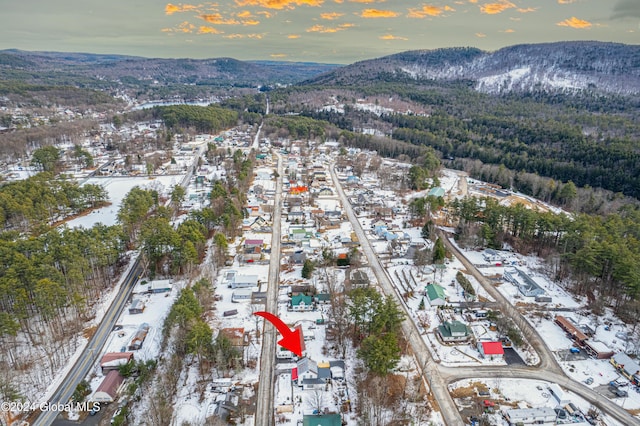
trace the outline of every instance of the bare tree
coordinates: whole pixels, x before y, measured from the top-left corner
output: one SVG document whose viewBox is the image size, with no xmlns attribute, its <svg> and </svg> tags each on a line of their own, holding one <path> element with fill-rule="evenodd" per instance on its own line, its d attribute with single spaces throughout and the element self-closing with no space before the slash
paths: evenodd
<svg viewBox="0 0 640 426">
<path fill-rule="evenodd" d="M 321 413 L 326 405 L 325 398 L 325 393 L 320 390 L 315 390 L 307 396 L 306 400 L 306 404 L 308 408 L 317 412 L 317 413 Z"/>
</svg>

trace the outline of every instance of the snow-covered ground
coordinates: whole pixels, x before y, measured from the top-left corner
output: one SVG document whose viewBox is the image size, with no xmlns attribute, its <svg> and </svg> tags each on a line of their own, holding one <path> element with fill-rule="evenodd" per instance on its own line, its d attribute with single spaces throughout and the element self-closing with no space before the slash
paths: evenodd
<svg viewBox="0 0 640 426">
<path fill-rule="evenodd" d="M 159 176 L 152 179 L 145 177 L 123 177 L 95 178 L 88 179 L 85 183 L 95 184 L 103 186 L 108 191 L 110 205 L 92 211 L 88 214 L 78 217 L 66 222 L 67 226 L 72 227 L 82 227 L 89 228 L 98 223 L 110 226 L 116 224 L 117 220 L 117 215 L 121 202 L 129 191 L 134 187 L 138 186 L 144 189 L 156 189 L 162 195 L 167 195 L 175 185 L 179 184 L 184 176 L 182 175 L 170 175 L 168 176 Z"/>
</svg>

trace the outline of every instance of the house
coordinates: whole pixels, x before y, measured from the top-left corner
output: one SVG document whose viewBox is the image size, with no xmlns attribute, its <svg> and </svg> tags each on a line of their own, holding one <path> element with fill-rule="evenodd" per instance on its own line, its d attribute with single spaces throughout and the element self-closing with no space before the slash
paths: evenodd
<svg viewBox="0 0 640 426">
<path fill-rule="evenodd" d="M 333 197 L 334 195 L 334 193 L 332 189 L 327 187 L 322 187 L 317 193 L 318 196 L 321 197 Z"/>
<path fill-rule="evenodd" d="M 314 298 L 315 303 L 317 304 L 321 304 L 325 305 L 330 303 L 331 299 L 330 294 L 326 293 L 317 293 Z"/>
<path fill-rule="evenodd" d="M 306 390 L 321 389 L 325 387 L 331 376 L 330 365 L 320 368 L 318 363 L 307 357 L 303 357 L 297 361 L 297 365 L 296 368 L 292 369 L 292 380 L 296 381 L 299 387 L 301 387 Z"/>
<path fill-rule="evenodd" d="M 314 309 L 313 297 L 302 294 L 298 294 L 291 297 L 291 310 L 296 311 L 310 311 Z"/>
<path fill-rule="evenodd" d="M 351 271 L 349 279 L 351 287 L 352 288 L 368 287 L 370 283 L 369 277 L 365 271 L 358 269 Z"/>
<path fill-rule="evenodd" d="M 111 352 L 104 354 L 100 361 L 100 365 L 103 375 L 109 371 L 113 370 L 117 370 L 119 366 L 123 365 L 134 359 L 134 355 L 133 352 Z"/>
<path fill-rule="evenodd" d="M 241 288 L 234 291 L 233 291 L 232 295 L 232 299 L 231 299 L 233 303 L 238 303 L 251 300 L 251 299 L 253 292 L 251 289 L 245 288 Z"/>
<path fill-rule="evenodd" d="M 255 248 L 257 247 L 262 248 L 264 241 L 261 239 L 246 239 L 244 243 L 244 248 L 247 249 Z"/>
<path fill-rule="evenodd" d="M 98 402 L 110 403 L 116 400 L 121 387 L 124 381 L 124 377 L 116 370 L 110 370 L 107 374 L 92 396 L 91 401 Z"/>
<path fill-rule="evenodd" d="M 270 223 L 262 216 L 257 216 L 254 221 L 250 223 L 247 227 L 247 230 L 260 233 L 269 232 L 271 232 L 272 229 Z"/>
<path fill-rule="evenodd" d="M 556 421 L 556 413 L 554 409 L 547 407 L 536 407 L 538 408 L 516 409 L 508 409 L 503 412 L 504 417 L 508 421 L 510 425 L 525 424 L 533 424 L 552 423 Z"/>
<path fill-rule="evenodd" d="M 430 284 L 426 286 L 426 294 L 428 298 L 429 302 L 431 306 L 441 306 L 447 304 L 447 298 L 445 289 L 441 286 L 437 284 Z"/>
<path fill-rule="evenodd" d="M 468 341 L 472 334 L 468 326 L 459 321 L 455 320 L 453 321 L 444 321 L 442 325 L 438 326 L 438 333 L 443 341 L 443 342 L 448 343 L 455 343 Z"/>
<path fill-rule="evenodd" d="M 501 342 L 497 341 L 496 342 L 492 341 L 482 341 L 478 342 L 477 346 L 480 353 L 484 358 L 504 357 L 504 350 Z"/>
<path fill-rule="evenodd" d="M 148 292 L 151 293 L 157 293 L 170 292 L 172 288 L 171 280 L 157 280 L 155 281 L 151 281 L 148 285 Z"/>
<path fill-rule="evenodd" d="M 258 286 L 258 275 L 239 275 L 237 274 L 233 276 L 232 282 L 227 286 L 233 289 L 244 288 L 252 288 Z"/>
<path fill-rule="evenodd" d="M 129 308 L 129 314 L 142 314 L 145 308 L 145 304 L 143 300 L 141 299 L 136 299 L 138 298 L 134 299 L 133 300 L 130 307 Z"/>
<path fill-rule="evenodd" d="M 300 250 L 296 250 L 290 257 L 291 261 L 295 264 L 304 264 L 304 263 L 306 259 L 306 254 L 304 251 Z"/>
<path fill-rule="evenodd" d="M 545 290 L 523 271 L 517 268 L 507 268 L 504 272 L 504 278 L 516 286 L 523 296 L 530 297 L 538 297 L 545 294 Z"/>
<path fill-rule="evenodd" d="M 141 324 L 133 338 L 130 343 L 128 347 L 129 350 L 139 350 L 142 346 L 150 328 L 148 323 Z"/>
<path fill-rule="evenodd" d="M 295 229 L 290 229 L 289 235 L 289 239 L 291 240 L 298 241 L 309 240 L 312 236 L 311 232 L 309 232 L 304 229 L 298 228 L 293 228 Z"/>
<path fill-rule="evenodd" d="M 485 249 L 482 255 L 485 262 L 490 263 L 501 262 L 503 258 L 502 254 L 498 253 L 496 250 L 488 248 L 489 249 Z"/>
<path fill-rule="evenodd" d="M 622 374 L 634 384 L 640 384 L 640 365 L 634 360 L 624 353 L 621 352 L 616 354 L 610 359 L 610 363 Z"/>
<path fill-rule="evenodd" d="M 302 426 L 342 426 L 342 420 L 340 414 L 320 414 L 308 415 L 304 414 Z"/>
</svg>

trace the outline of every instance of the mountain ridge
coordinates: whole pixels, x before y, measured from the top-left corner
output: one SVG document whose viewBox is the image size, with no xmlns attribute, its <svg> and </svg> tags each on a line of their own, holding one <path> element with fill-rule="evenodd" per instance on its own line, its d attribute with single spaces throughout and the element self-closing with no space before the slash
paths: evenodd
<svg viewBox="0 0 640 426">
<path fill-rule="evenodd" d="M 535 44 L 522 44 L 505 47 L 491 52 L 469 47 L 406 51 L 379 58 L 362 61 L 336 69 L 306 81 L 302 84 L 325 84 L 348 85 L 379 80 L 407 82 L 470 80 L 477 91 L 489 93 L 520 92 L 538 90 L 555 91 L 567 91 L 592 90 L 606 93 L 627 94 L 640 94 L 640 45 L 629 45 L 617 43 L 590 41 L 573 41 Z"/>
</svg>

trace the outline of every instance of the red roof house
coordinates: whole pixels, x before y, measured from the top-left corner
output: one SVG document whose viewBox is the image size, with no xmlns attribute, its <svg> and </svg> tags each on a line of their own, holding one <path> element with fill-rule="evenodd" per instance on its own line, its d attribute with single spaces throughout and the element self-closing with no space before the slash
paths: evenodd
<svg viewBox="0 0 640 426">
<path fill-rule="evenodd" d="M 504 356 L 504 350 L 501 342 L 495 342 L 483 341 L 478 344 L 478 348 L 481 354 L 485 357 L 491 357 L 500 356 L 500 357 Z"/>
<path fill-rule="evenodd" d="M 102 382 L 97 389 L 92 398 L 92 401 L 97 402 L 102 402 L 109 403 L 114 401 L 117 397 L 118 391 L 124 380 L 124 379 L 117 370 L 111 370 L 105 377 Z"/>
<path fill-rule="evenodd" d="M 133 352 L 109 352 L 104 355 L 100 360 L 100 364 L 103 374 L 111 370 L 117 370 L 119 366 L 127 363 L 132 360 L 133 360 L 134 356 Z"/>
</svg>

